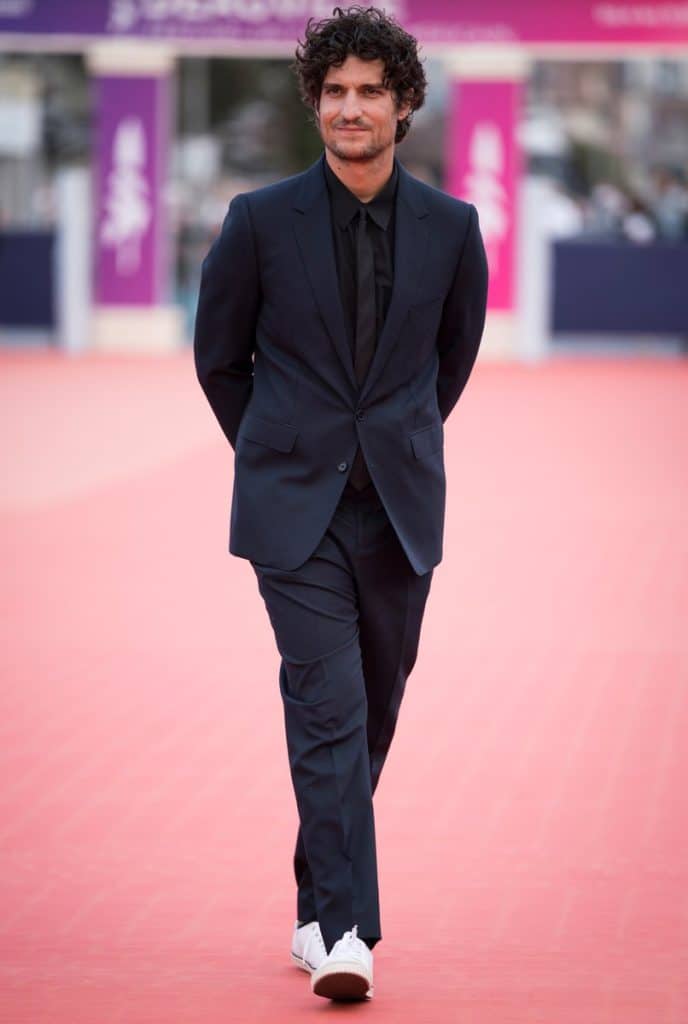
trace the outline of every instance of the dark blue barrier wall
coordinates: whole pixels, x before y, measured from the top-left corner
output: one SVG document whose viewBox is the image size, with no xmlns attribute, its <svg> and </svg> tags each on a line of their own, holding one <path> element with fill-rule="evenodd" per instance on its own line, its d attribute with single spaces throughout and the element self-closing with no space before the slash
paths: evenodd
<svg viewBox="0 0 688 1024">
<path fill-rule="evenodd" d="M 53 252 L 55 239 L 54 232 L 22 232 L 0 231 L 0 326 L 4 327 L 52 329 L 55 325 Z"/>
<path fill-rule="evenodd" d="M 605 332 L 659 334 L 664 333 L 688 335 L 688 243 L 658 242 L 644 245 L 620 242 L 566 240 L 553 242 L 553 292 L 551 326 L 552 332 Z"/>
</svg>

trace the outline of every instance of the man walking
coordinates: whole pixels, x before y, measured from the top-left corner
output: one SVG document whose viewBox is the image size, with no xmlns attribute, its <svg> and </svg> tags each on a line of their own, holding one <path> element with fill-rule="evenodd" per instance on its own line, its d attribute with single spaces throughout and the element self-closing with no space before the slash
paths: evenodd
<svg viewBox="0 0 688 1024">
<path fill-rule="evenodd" d="M 279 678 L 290 767 L 300 822 L 294 855 L 298 910 L 292 938 L 292 959 L 309 972 L 314 993 L 337 1000 L 373 996 L 373 947 L 381 937 L 372 797 L 392 739 L 406 682 L 416 660 L 421 624 L 434 566 L 441 561 L 445 503 L 443 425 L 462 392 L 475 361 L 485 321 L 487 266 L 475 207 L 419 182 L 404 169 L 394 155 L 425 95 L 426 82 L 415 40 L 380 10 L 355 6 L 308 25 L 294 63 L 304 101 L 312 108 L 325 150 L 306 172 L 233 199 L 219 235 L 204 260 L 195 331 L 195 359 L 199 381 L 236 456 L 229 551 L 251 561 L 281 656 Z"/>
</svg>

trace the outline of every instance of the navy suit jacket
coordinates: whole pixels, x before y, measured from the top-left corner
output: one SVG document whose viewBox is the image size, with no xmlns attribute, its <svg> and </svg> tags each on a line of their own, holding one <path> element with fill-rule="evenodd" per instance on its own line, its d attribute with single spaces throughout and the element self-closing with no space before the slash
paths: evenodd
<svg viewBox="0 0 688 1024">
<path fill-rule="evenodd" d="M 413 178 L 400 163 L 396 213 L 393 290 L 388 313 L 366 378 L 359 394 L 339 290 L 323 156 L 304 173 L 233 198 L 219 234 L 203 262 L 194 341 L 195 364 L 199 381 L 235 454 L 229 551 L 252 561 L 286 570 L 295 569 L 312 554 L 325 532 L 342 493 L 359 441 L 373 482 L 415 573 L 424 574 L 441 561 L 445 508 L 444 423 L 463 390 L 474 363 L 484 327 L 488 273 L 476 208 Z"/>
</svg>

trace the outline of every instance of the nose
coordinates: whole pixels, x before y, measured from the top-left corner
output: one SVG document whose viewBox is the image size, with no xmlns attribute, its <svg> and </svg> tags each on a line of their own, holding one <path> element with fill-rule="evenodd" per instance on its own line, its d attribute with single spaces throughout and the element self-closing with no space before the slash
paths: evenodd
<svg viewBox="0 0 688 1024">
<path fill-rule="evenodd" d="M 341 116 L 348 120 L 354 120 L 361 116 L 361 108 L 358 96 L 355 90 L 348 90 L 344 96 L 341 111 Z"/>
</svg>

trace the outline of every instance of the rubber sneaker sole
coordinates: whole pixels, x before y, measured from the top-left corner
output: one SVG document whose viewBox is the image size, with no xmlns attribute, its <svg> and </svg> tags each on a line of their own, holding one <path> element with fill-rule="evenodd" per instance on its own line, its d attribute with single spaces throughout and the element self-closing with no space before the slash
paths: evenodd
<svg viewBox="0 0 688 1024">
<path fill-rule="evenodd" d="M 348 1001 L 370 999 L 373 994 L 373 987 L 369 978 L 359 964 L 339 961 L 335 964 L 324 964 L 311 975 L 311 986 L 314 994 L 335 1000 L 343 1000 Z"/>
</svg>

